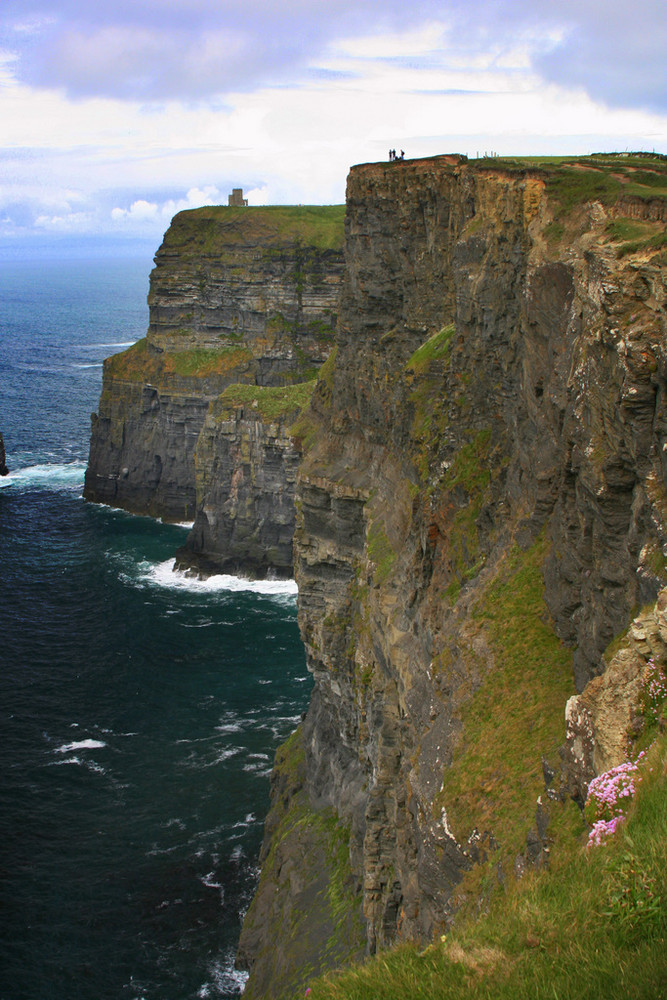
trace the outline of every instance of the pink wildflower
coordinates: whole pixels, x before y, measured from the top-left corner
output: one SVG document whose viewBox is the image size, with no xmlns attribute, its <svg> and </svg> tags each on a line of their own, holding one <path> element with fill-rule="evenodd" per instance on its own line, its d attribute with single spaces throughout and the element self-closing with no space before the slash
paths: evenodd
<svg viewBox="0 0 667 1000">
<path fill-rule="evenodd" d="M 589 785 L 585 809 L 586 817 L 592 825 L 587 846 L 600 845 L 606 838 L 614 833 L 618 825 L 624 821 L 629 800 L 634 796 L 640 777 L 637 766 L 646 754 L 642 751 L 634 762 L 628 761 L 594 778 Z"/>
</svg>

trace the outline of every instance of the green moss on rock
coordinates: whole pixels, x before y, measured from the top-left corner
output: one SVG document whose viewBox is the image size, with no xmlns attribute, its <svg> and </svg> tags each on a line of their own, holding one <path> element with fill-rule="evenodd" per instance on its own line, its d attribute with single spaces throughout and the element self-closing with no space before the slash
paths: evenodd
<svg viewBox="0 0 667 1000">
<path fill-rule="evenodd" d="M 236 369 L 247 365 L 253 358 L 250 350 L 236 346 L 222 347 L 218 349 L 195 348 L 176 352 L 152 351 L 144 338 L 125 351 L 111 357 L 105 361 L 105 376 L 109 376 L 113 379 L 138 382 L 159 382 L 161 378 L 175 375 L 186 378 L 201 378 L 212 375 L 229 375 Z"/>
<path fill-rule="evenodd" d="M 226 420 L 233 411 L 240 407 L 248 408 L 264 421 L 275 421 L 291 418 L 308 404 L 316 383 L 314 379 L 308 382 L 276 387 L 263 387 L 252 384 L 239 383 L 228 386 L 212 405 L 212 414 L 215 420 Z"/>
</svg>

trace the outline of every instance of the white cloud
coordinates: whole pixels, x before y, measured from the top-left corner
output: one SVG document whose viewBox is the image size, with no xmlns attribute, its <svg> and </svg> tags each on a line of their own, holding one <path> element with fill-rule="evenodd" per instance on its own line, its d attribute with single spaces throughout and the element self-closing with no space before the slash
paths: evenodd
<svg viewBox="0 0 667 1000">
<path fill-rule="evenodd" d="M 546 84 L 534 66 L 562 43 L 565 29 L 545 23 L 497 36 L 490 29 L 485 44 L 458 36 L 452 22 L 430 16 L 403 33 L 387 30 L 336 35 L 287 85 L 238 88 L 212 100 L 187 104 L 172 99 L 153 102 L 106 97 L 68 98 L 64 90 L 31 87 L 19 80 L 16 58 L 0 55 L 0 118 L 3 123 L 3 146 L 0 150 L 0 217 L 8 220 L 4 228 L 88 229 L 92 232 L 154 234 L 157 241 L 175 212 L 203 204 L 225 203 L 232 187 L 244 187 L 250 203 L 330 203 L 343 201 L 346 175 L 352 163 L 386 158 L 388 148 L 404 148 L 408 157 L 453 151 L 470 153 L 492 149 L 501 153 L 578 153 L 615 148 L 667 148 L 667 115 L 604 106 L 581 87 Z M 203 72 L 210 72 L 227 44 L 238 55 L 246 43 L 242 31 L 211 34 L 201 57 Z M 122 34 L 110 48 L 121 60 Z M 137 46 L 150 45 L 146 37 L 139 34 Z M 140 65 L 132 56 L 132 71 Z"/>
<path fill-rule="evenodd" d="M 197 208 L 202 206 L 219 204 L 221 200 L 220 192 L 214 186 L 209 186 L 205 189 L 190 188 L 184 198 L 176 200 L 169 199 L 160 204 L 140 199 L 133 202 L 128 209 L 114 207 L 109 214 L 114 223 L 142 224 L 159 222 L 166 225 L 176 213 L 188 209 Z"/>
</svg>

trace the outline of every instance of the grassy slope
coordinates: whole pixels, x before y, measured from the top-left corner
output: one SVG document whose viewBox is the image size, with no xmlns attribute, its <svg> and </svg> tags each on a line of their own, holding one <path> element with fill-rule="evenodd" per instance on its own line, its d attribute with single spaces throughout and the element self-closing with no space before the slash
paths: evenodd
<svg viewBox="0 0 667 1000">
<path fill-rule="evenodd" d="M 660 1000 L 667 997 L 667 740 L 662 735 L 652 749 L 642 783 L 625 825 L 604 846 L 587 850 L 581 843 L 570 851 L 565 863 L 554 864 L 552 870 L 529 874 L 519 883 L 509 882 L 484 916 L 459 925 L 448 937 L 421 951 L 410 945 L 400 946 L 352 969 L 311 982 L 310 1000 L 495 1000 Z"/>
<path fill-rule="evenodd" d="M 484 864 L 475 865 L 464 881 L 461 895 L 476 900 L 498 886 L 498 877 L 511 878 L 514 859 L 525 847 L 525 837 L 535 811 L 537 797 L 545 790 L 541 759 L 549 760 L 554 770 L 558 770 L 558 749 L 563 740 L 564 706 L 573 691 L 571 654 L 554 635 L 543 598 L 542 566 L 548 546 L 542 537 L 528 551 L 512 550 L 492 582 L 487 585 L 473 612 L 475 628 L 483 630 L 494 658 L 477 691 L 462 708 L 463 736 L 450 767 L 445 770 L 438 805 L 446 808 L 450 827 L 460 843 L 466 841 L 474 828 L 491 833 L 497 845 Z M 567 809 L 552 809 L 554 823 L 567 825 L 578 820 L 573 804 Z"/>
</svg>

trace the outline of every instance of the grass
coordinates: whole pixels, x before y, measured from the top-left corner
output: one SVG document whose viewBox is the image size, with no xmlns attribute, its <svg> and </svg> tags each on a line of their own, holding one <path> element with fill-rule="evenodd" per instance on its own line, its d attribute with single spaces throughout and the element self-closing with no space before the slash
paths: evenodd
<svg viewBox="0 0 667 1000">
<path fill-rule="evenodd" d="M 454 324 L 450 324 L 431 337 L 416 350 L 407 362 L 406 369 L 410 370 L 416 375 L 424 375 L 434 361 L 447 359 L 449 353 L 451 342 L 455 333 Z"/>
<path fill-rule="evenodd" d="M 583 1000 L 664 1000 L 667 996 L 667 745 L 663 735 L 650 752 L 649 763 L 627 820 L 613 839 L 596 850 L 573 845 L 565 866 L 527 875 L 522 881 L 509 885 L 482 918 L 462 924 L 445 938 L 424 949 L 406 943 L 350 969 L 311 981 L 309 1000 Z"/>
<path fill-rule="evenodd" d="M 480 553 L 480 542 L 477 527 L 477 523 L 492 476 L 489 463 L 491 431 L 487 428 L 478 432 L 470 442 L 459 449 L 441 484 L 445 491 L 464 490 L 467 498 L 466 503 L 458 508 L 453 515 L 448 532 L 448 551 L 453 577 L 445 594 L 452 605 L 457 601 L 462 584 L 478 574 L 483 565 L 483 558 Z"/>
<path fill-rule="evenodd" d="M 473 616 L 477 627 L 483 630 L 493 654 L 492 665 L 461 711 L 464 737 L 443 777 L 443 786 L 436 806 L 446 808 L 449 824 L 460 843 L 466 841 L 474 828 L 491 833 L 499 848 L 484 866 L 477 866 L 466 880 L 466 888 L 471 888 L 500 864 L 505 875 L 512 871 L 514 858 L 525 846 L 525 837 L 535 811 L 535 801 L 544 788 L 541 761 L 543 756 L 557 761 L 557 749 L 563 738 L 563 716 L 566 699 L 572 694 L 571 652 L 560 643 L 550 626 L 543 598 L 542 567 L 548 547 L 543 537 L 524 553 L 516 548 L 475 607 Z"/>
<path fill-rule="evenodd" d="M 607 226 L 605 232 L 611 241 L 618 244 L 617 252 L 620 257 L 643 250 L 647 251 L 658 250 L 667 246 L 667 233 L 663 224 L 625 218 L 620 217 L 611 221 Z"/>
<path fill-rule="evenodd" d="M 396 561 L 397 556 L 379 520 L 373 520 L 369 527 L 367 537 L 367 550 L 369 558 L 375 565 L 375 571 L 373 577 L 374 585 L 381 586 L 389 577 Z"/>
<path fill-rule="evenodd" d="M 202 251 L 208 254 L 227 253 L 234 250 L 234 246 L 256 243 L 265 251 L 269 252 L 284 244 L 299 245 L 323 251 L 330 250 L 341 252 L 344 244 L 344 227 L 345 205 L 328 206 L 273 206 L 240 208 L 220 206 L 208 206 L 181 212 L 174 218 L 165 239 L 164 247 L 171 250 L 178 249 L 181 255 L 197 257 Z"/>
<path fill-rule="evenodd" d="M 249 408 L 265 421 L 274 421 L 293 418 L 295 414 L 303 410 L 309 401 L 316 383 L 314 379 L 312 381 L 277 387 L 262 387 L 252 384 L 239 383 L 228 386 L 213 404 L 212 413 L 216 420 L 226 419 L 231 411 L 240 407 Z"/>
<path fill-rule="evenodd" d="M 614 205 L 623 194 L 647 201 L 667 198 L 667 158 L 660 154 L 638 153 L 621 154 L 610 153 L 576 157 L 504 157 L 482 158 L 473 162 L 484 169 L 514 173 L 529 170 L 544 179 L 549 196 L 563 214 L 591 201 L 598 201 L 607 206 Z"/>
<path fill-rule="evenodd" d="M 319 422 L 310 409 L 304 408 L 301 414 L 295 421 L 290 429 L 291 435 L 304 454 L 312 447 L 316 440 L 319 432 Z M 333 376 L 337 351 L 337 347 L 334 347 L 328 357 L 319 370 L 316 382 L 317 394 L 325 400 L 330 400 L 333 386 Z"/>
<path fill-rule="evenodd" d="M 411 432 L 416 444 L 415 452 L 416 468 L 423 484 L 428 483 L 432 462 L 431 452 L 443 436 L 448 420 L 447 410 L 442 397 L 442 368 L 448 364 L 452 341 L 455 334 L 454 324 L 449 324 L 422 344 L 412 355 L 405 366 L 405 379 L 411 385 L 409 400 L 413 410 L 413 415 Z"/>
<path fill-rule="evenodd" d="M 156 352 L 149 350 L 145 337 L 125 351 L 111 357 L 105 361 L 105 375 L 109 375 L 114 379 L 138 382 L 158 382 L 168 376 L 193 377 L 201 378 L 211 375 L 224 375 L 232 373 L 234 369 L 244 367 L 252 358 L 252 352 L 246 348 L 235 346 L 229 346 L 218 349 L 195 348 L 177 352 Z"/>
</svg>

